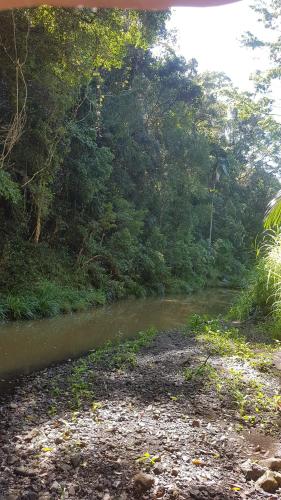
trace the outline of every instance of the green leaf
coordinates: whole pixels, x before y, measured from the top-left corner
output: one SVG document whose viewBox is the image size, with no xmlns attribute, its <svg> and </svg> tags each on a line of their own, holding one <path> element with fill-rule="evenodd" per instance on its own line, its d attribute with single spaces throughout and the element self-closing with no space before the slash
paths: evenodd
<svg viewBox="0 0 281 500">
<path fill-rule="evenodd" d="M 20 197 L 20 193 L 19 186 L 11 179 L 10 174 L 2 169 L 0 171 L 0 197 L 15 204 L 19 201 Z"/>
<path fill-rule="evenodd" d="M 281 224 L 281 190 L 279 190 L 275 197 L 272 199 L 268 205 L 264 220 L 264 227 L 267 229 L 271 228 L 275 226 L 280 226 Z"/>
</svg>

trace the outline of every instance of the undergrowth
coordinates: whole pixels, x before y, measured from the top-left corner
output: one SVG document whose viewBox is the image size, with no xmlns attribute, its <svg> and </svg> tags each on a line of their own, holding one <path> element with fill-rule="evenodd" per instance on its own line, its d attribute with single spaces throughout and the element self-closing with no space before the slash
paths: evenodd
<svg viewBox="0 0 281 500">
<path fill-rule="evenodd" d="M 233 319 L 244 320 L 250 318 L 261 321 L 262 320 L 267 322 L 267 333 L 277 339 L 281 339 L 281 230 L 274 231 L 273 230 L 265 232 L 261 245 L 257 252 L 257 263 L 249 278 L 247 287 L 240 295 L 230 311 L 229 317 Z"/>
<path fill-rule="evenodd" d="M 251 368 L 263 373 L 272 371 L 272 354 L 279 346 L 274 343 L 249 341 L 246 336 L 237 329 L 229 326 L 219 319 L 212 320 L 204 316 L 195 315 L 189 320 L 186 335 L 193 335 L 206 354 L 205 361 L 194 362 L 193 366 L 185 368 L 183 374 L 187 382 L 196 382 L 212 388 L 216 391 L 217 397 L 227 404 L 235 405 L 240 421 L 240 425 L 253 426 L 258 425 L 266 429 L 273 429 L 272 420 L 280 415 L 281 407 L 281 396 L 278 392 L 278 387 L 268 390 L 261 377 L 251 375 Z M 231 366 L 231 359 L 237 360 L 240 366 L 238 370 Z M 223 357 L 227 358 L 226 363 L 219 361 Z"/>
<path fill-rule="evenodd" d="M 65 384 L 65 381 L 61 380 L 54 381 L 52 385 L 52 393 L 53 401 L 50 408 L 56 408 L 56 398 L 61 396 L 62 389 L 68 398 L 68 403 L 72 409 L 78 409 L 84 404 L 91 404 L 93 407 L 93 401 L 95 397 L 94 391 L 95 369 L 101 363 L 105 364 L 106 369 L 111 369 L 122 370 L 131 369 L 136 365 L 137 359 L 137 353 L 143 348 L 149 345 L 155 337 L 157 333 L 156 329 L 152 327 L 144 331 L 139 332 L 136 338 L 124 341 L 120 341 L 115 344 L 109 341 L 105 346 L 93 351 L 85 357 L 80 359 L 74 363 L 71 373 L 66 382 L 66 386 L 62 388 L 61 384 Z"/>
<path fill-rule="evenodd" d="M 0 295 L 0 321 L 11 319 L 15 320 L 30 319 L 53 316 L 74 311 L 81 311 L 85 310 L 91 306 L 104 304 L 107 300 L 104 292 L 100 290 L 90 289 L 76 289 L 69 286 L 60 286 L 55 283 L 47 281 L 41 281 L 35 285 L 32 291 L 26 294 L 16 294 Z"/>
</svg>

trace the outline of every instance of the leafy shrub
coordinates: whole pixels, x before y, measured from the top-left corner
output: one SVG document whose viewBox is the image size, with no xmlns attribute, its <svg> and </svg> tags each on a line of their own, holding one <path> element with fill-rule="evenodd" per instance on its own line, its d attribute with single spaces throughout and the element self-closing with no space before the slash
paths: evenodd
<svg viewBox="0 0 281 500">
<path fill-rule="evenodd" d="M 264 239 L 258 251 L 258 262 L 255 268 L 249 278 L 248 286 L 242 293 L 230 311 L 230 317 L 240 319 L 244 319 L 252 316 L 259 317 L 271 316 L 276 321 L 281 320 L 281 231 L 271 231 L 264 234 Z"/>
</svg>

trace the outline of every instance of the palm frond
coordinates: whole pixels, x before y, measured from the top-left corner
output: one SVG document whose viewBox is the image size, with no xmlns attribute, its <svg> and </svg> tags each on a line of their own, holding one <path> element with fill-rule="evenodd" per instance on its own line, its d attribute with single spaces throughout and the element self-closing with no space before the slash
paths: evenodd
<svg viewBox="0 0 281 500">
<path fill-rule="evenodd" d="M 267 229 L 274 227 L 276 227 L 281 226 L 281 190 L 279 190 L 275 197 L 270 201 L 267 207 L 264 220 L 264 227 Z"/>
</svg>

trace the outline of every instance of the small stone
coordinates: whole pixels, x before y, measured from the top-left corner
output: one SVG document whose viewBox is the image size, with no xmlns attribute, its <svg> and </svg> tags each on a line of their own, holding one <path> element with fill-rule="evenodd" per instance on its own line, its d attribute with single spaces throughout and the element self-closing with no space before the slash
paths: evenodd
<svg viewBox="0 0 281 500">
<path fill-rule="evenodd" d="M 121 495 L 116 499 L 119 500 L 127 500 L 128 498 L 127 494 L 126 492 L 122 492 Z"/>
<path fill-rule="evenodd" d="M 133 479 L 134 485 L 138 488 L 143 491 L 146 491 L 150 489 L 153 485 L 155 481 L 154 477 L 152 475 L 141 472 L 139 472 L 139 473 L 135 475 Z"/>
<path fill-rule="evenodd" d="M 159 486 L 156 491 L 155 493 L 155 497 L 158 498 L 162 498 L 165 494 L 165 488 L 163 486 Z"/>
<path fill-rule="evenodd" d="M 265 491 L 269 493 L 273 493 L 277 490 L 279 486 L 277 480 L 276 480 L 273 472 L 269 470 L 268 470 L 257 480 L 256 485 Z"/>
<path fill-rule="evenodd" d="M 28 492 L 25 492 L 21 498 L 23 499 L 21 500 L 38 500 L 38 496 L 37 493 L 30 491 L 26 491 Z"/>
<path fill-rule="evenodd" d="M 167 489 L 168 491 L 168 492 L 172 498 L 176 498 L 178 497 L 180 492 L 176 485 L 172 484 L 174 485 L 169 485 Z"/>
<path fill-rule="evenodd" d="M 110 500 L 111 498 L 110 494 L 109 493 L 105 493 L 104 497 L 103 495 L 103 500 Z"/>
<path fill-rule="evenodd" d="M 12 465 L 18 461 L 19 459 L 19 457 L 15 455 L 11 455 L 9 456 L 8 456 L 7 460 L 7 464 Z"/>
<path fill-rule="evenodd" d="M 81 461 L 81 455 L 79 453 L 75 453 L 77 454 L 72 455 L 70 459 L 71 464 L 74 468 L 78 467 Z"/>
<path fill-rule="evenodd" d="M 179 470 L 177 468 L 173 468 L 171 471 L 171 475 L 175 477 L 177 477 L 179 473 Z"/>
<path fill-rule="evenodd" d="M 162 465 L 160 464 L 156 464 L 153 469 L 154 474 L 159 475 L 163 473 L 164 469 Z"/>
<path fill-rule="evenodd" d="M 255 463 L 251 462 L 251 460 L 246 460 L 240 467 L 241 469 L 244 474 L 247 481 L 252 481 L 250 480 L 256 481 L 266 472 L 266 468 L 259 465 Z"/>
<path fill-rule="evenodd" d="M 60 491 L 61 487 L 59 483 L 56 481 L 54 481 L 51 486 L 51 488 L 50 486 L 51 491 Z"/>
<path fill-rule="evenodd" d="M 68 488 L 68 492 L 69 494 L 74 496 L 76 492 L 76 489 L 74 485 L 69 485 Z"/>
<path fill-rule="evenodd" d="M 110 426 L 107 430 L 107 432 L 114 433 L 116 433 L 117 429 L 115 426 Z"/>
<path fill-rule="evenodd" d="M 200 497 L 200 491 L 197 489 L 194 490 L 190 492 L 191 497 L 196 499 L 196 498 Z"/>
<path fill-rule="evenodd" d="M 196 420 L 196 419 L 192 421 L 191 426 L 193 427 L 197 427 L 197 428 L 201 427 L 201 424 L 200 420 Z"/>
<path fill-rule="evenodd" d="M 59 463 L 58 465 L 57 463 L 57 468 L 65 473 L 71 473 L 72 469 L 70 465 L 63 463 Z"/>
<path fill-rule="evenodd" d="M 36 475 L 36 471 L 35 471 L 31 469 L 26 469 L 26 468 L 22 466 L 14 469 L 15 473 L 18 475 L 24 476 L 27 477 L 31 477 Z"/>
<path fill-rule="evenodd" d="M 280 458 L 270 457 L 272 458 L 265 459 L 259 462 L 259 464 L 273 471 L 281 471 L 281 460 Z"/>
<path fill-rule="evenodd" d="M 26 441 L 30 441 L 39 434 L 39 430 L 36 428 L 32 429 L 25 437 L 24 440 Z"/>
<path fill-rule="evenodd" d="M 281 474 L 277 472 L 275 472 L 274 475 L 274 477 L 277 482 L 279 487 L 281 487 Z"/>
</svg>

